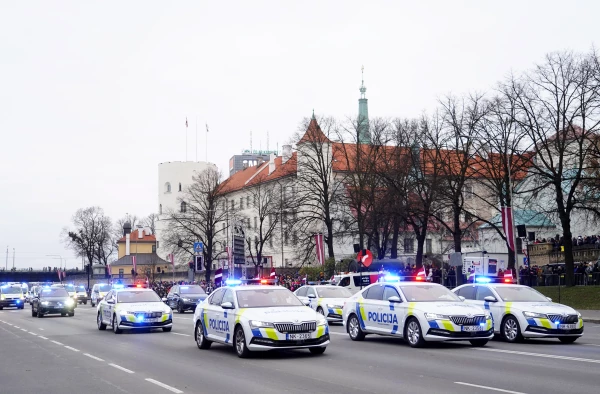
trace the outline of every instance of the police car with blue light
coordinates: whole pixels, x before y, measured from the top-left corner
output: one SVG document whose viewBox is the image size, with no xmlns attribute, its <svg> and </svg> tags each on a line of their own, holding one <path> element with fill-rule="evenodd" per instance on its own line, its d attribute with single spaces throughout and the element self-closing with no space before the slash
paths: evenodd
<svg viewBox="0 0 600 394">
<path fill-rule="evenodd" d="M 255 351 L 265 351 L 281 349 L 309 349 L 312 354 L 323 354 L 330 341 L 328 324 L 326 318 L 308 307 L 286 288 L 278 286 L 258 285 L 242 285 L 241 280 L 227 280 L 227 286 L 216 289 L 204 302 L 198 305 L 194 314 L 194 337 L 199 349 L 208 349 L 213 342 L 233 347 L 239 357 L 245 358 Z"/>
<path fill-rule="evenodd" d="M 490 283 L 486 276 L 475 277 L 475 283 L 460 286 L 452 290 L 455 294 L 464 299 L 465 303 L 484 308 L 491 313 L 494 323 L 494 333 L 501 335 L 507 342 L 519 342 L 526 338 L 557 338 L 564 343 L 572 343 L 583 335 L 583 321 L 580 313 L 568 306 L 556 303 L 537 291 L 527 286 L 512 284 Z"/>
<path fill-rule="evenodd" d="M 326 317 L 329 322 L 342 322 L 342 311 L 344 304 L 352 294 L 347 288 L 331 285 L 309 285 L 298 288 L 294 293 L 298 298 L 310 307 L 322 315 Z"/>
<path fill-rule="evenodd" d="M 14 307 L 18 309 L 23 309 L 25 302 L 25 297 L 22 286 L 19 284 L 14 284 L 10 285 L 4 285 L 0 287 L 0 310 L 6 307 Z"/>
<path fill-rule="evenodd" d="M 370 285 L 347 300 L 343 310 L 343 323 L 351 339 L 355 341 L 361 341 L 369 334 L 375 334 L 400 337 L 406 340 L 411 347 L 421 347 L 427 342 L 452 341 L 468 341 L 474 346 L 484 346 L 493 336 L 492 319 L 490 313 L 477 306 L 464 303 L 458 296 L 439 284 L 419 282 L 402 282 L 396 277 L 387 276 L 377 283 Z"/>
<path fill-rule="evenodd" d="M 160 328 L 167 333 L 172 329 L 173 314 L 171 308 L 165 305 L 161 299 L 153 290 L 145 288 L 140 285 L 129 286 L 121 285 L 113 285 L 113 287 L 98 305 L 97 310 L 97 326 L 99 330 L 105 330 L 107 326 L 110 326 L 115 334 L 119 334 L 124 330 L 147 329 L 156 329 Z"/>
</svg>

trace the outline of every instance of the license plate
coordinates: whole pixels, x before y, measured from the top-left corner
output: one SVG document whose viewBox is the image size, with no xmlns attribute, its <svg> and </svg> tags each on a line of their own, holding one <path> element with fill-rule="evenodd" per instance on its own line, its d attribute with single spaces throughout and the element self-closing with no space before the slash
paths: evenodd
<svg viewBox="0 0 600 394">
<path fill-rule="evenodd" d="M 303 340 L 310 339 L 310 334 L 308 333 L 302 333 L 298 334 L 288 334 L 288 339 L 291 340 Z"/>
<path fill-rule="evenodd" d="M 155 318 L 147 318 L 149 319 L 144 319 L 144 322 L 147 323 L 153 323 L 157 322 L 157 319 Z"/>
<path fill-rule="evenodd" d="M 576 325 L 577 324 L 560 324 L 558 328 L 564 330 L 572 330 L 577 328 Z"/>
<path fill-rule="evenodd" d="M 462 331 L 471 332 L 478 331 L 482 331 L 485 329 L 481 326 L 478 325 L 474 326 L 462 326 Z"/>
</svg>

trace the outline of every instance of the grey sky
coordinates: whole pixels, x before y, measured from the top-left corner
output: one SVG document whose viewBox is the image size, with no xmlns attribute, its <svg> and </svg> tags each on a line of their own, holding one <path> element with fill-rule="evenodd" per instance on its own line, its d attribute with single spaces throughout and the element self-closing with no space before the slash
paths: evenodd
<svg viewBox="0 0 600 394">
<path fill-rule="evenodd" d="M 209 123 L 208 160 L 217 164 L 225 174 L 229 157 L 249 146 L 249 130 L 253 130 L 253 146 L 266 148 L 266 132 L 270 132 L 270 148 L 287 141 L 303 117 L 309 116 L 314 107 L 316 114 L 343 117 L 357 114 L 361 67 L 364 63 L 370 117 L 416 116 L 435 107 L 436 99 L 444 94 L 488 89 L 509 72 L 528 69 L 549 51 L 567 49 L 585 52 L 600 41 L 599 1 L 503 1 L 427 1 L 224 1 L 220 2 L 98 1 L 4 1 L 0 3 L 0 127 L 2 142 L 0 157 L 0 266 L 4 266 L 6 246 L 17 251 L 17 267 L 58 265 L 58 261 L 48 260 L 45 254 L 61 254 L 72 267 L 78 262 L 60 243 L 59 234 L 77 208 L 98 204 L 114 219 L 128 212 L 146 216 L 157 208 L 157 163 L 185 159 L 185 116 L 189 121 L 188 159 L 195 159 L 195 120 L 198 116 L 199 160 L 205 160 L 205 122 Z"/>
</svg>

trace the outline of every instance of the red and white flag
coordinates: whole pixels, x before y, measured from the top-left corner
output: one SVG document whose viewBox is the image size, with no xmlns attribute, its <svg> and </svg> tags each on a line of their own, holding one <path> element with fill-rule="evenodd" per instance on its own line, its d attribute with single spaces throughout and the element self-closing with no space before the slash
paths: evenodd
<svg viewBox="0 0 600 394">
<path fill-rule="evenodd" d="M 276 271 L 274 267 L 271 268 L 270 277 L 271 279 L 275 279 L 276 275 Z"/>
<path fill-rule="evenodd" d="M 512 207 L 501 207 L 502 221 L 502 225 L 504 233 L 507 239 L 507 244 L 510 250 L 513 251 L 515 250 L 514 240 L 513 219 Z"/>
<path fill-rule="evenodd" d="M 60 268 L 57 272 L 59 280 L 60 281 L 62 281 L 61 271 Z"/>
<path fill-rule="evenodd" d="M 215 275 L 214 279 L 215 283 L 216 286 L 220 286 L 220 285 L 222 281 L 222 272 L 223 272 L 222 268 L 220 268 L 215 271 Z"/>
<path fill-rule="evenodd" d="M 137 273 L 136 264 L 136 256 L 132 256 L 132 261 L 134 273 Z"/>
<path fill-rule="evenodd" d="M 417 273 L 416 280 L 420 281 L 424 281 L 425 280 L 427 276 L 426 273 L 425 266 L 422 266 L 422 270 Z"/>
<path fill-rule="evenodd" d="M 174 254 L 172 253 L 168 255 L 169 260 L 171 263 L 173 267 L 174 265 Z"/>
<path fill-rule="evenodd" d="M 323 234 L 321 233 L 317 233 L 319 234 L 315 234 L 316 249 L 317 263 L 321 265 L 324 265 L 325 258 L 324 253 Z"/>
</svg>

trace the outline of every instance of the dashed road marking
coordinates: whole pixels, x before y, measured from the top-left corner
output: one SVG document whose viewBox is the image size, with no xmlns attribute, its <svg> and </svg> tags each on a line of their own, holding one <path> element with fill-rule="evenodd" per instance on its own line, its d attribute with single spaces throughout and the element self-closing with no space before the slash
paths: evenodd
<svg viewBox="0 0 600 394">
<path fill-rule="evenodd" d="M 189 337 L 192 335 L 187 334 L 177 333 L 173 333 L 171 334 L 176 335 Z"/>
<path fill-rule="evenodd" d="M 38 337 L 42 339 L 46 340 L 49 338 L 39 335 Z"/>
<path fill-rule="evenodd" d="M 15 328 L 19 329 L 21 327 L 14 325 Z"/>
<path fill-rule="evenodd" d="M 524 394 L 526 393 L 514 391 L 497 388 L 486 386 L 468 383 L 462 382 L 453 382 L 456 384 L 467 386 L 484 389 L 488 390 L 501 392 L 515 394 Z"/>
<path fill-rule="evenodd" d="M 37 328 L 40 330 L 44 331 L 44 328 Z"/>
<path fill-rule="evenodd" d="M 51 342 L 52 342 L 58 345 L 63 346 L 64 346 L 64 344 L 57 341 L 52 340 Z"/>
<path fill-rule="evenodd" d="M 159 386 L 168 390 L 175 393 L 183 393 L 183 391 L 155 380 L 154 379 L 146 378 L 145 380 L 149 382 Z"/>
<path fill-rule="evenodd" d="M 79 350 L 75 348 L 68 346 L 65 345 L 64 347 L 75 352 L 79 352 Z"/>
<path fill-rule="evenodd" d="M 330 334 L 337 335 L 345 335 L 343 336 L 349 335 L 345 333 L 341 333 L 335 332 L 330 331 L 329 334 L 332 335 Z"/>
<path fill-rule="evenodd" d="M 111 363 L 109 365 L 115 368 L 123 371 L 127 373 L 133 374 L 135 372 L 131 370 L 130 370 L 115 364 Z"/>
<path fill-rule="evenodd" d="M 575 361 L 600 364 L 600 360 L 596 359 L 591 359 L 572 357 L 556 355 L 545 354 L 514 351 L 498 349 L 483 349 L 475 348 L 471 350 L 494 352 L 512 354 L 528 356 L 546 358 L 557 359 L 571 361 Z"/>
<path fill-rule="evenodd" d="M 84 355 L 95 360 L 99 361 L 104 362 L 104 360 L 100 358 L 87 353 L 84 353 Z"/>
<path fill-rule="evenodd" d="M 27 332 L 27 330 L 26 329 L 22 329 L 21 327 L 21 331 Z"/>
<path fill-rule="evenodd" d="M 30 335 L 36 336 L 39 335 L 32 332 L 29 332 Z"/>
</svg>

